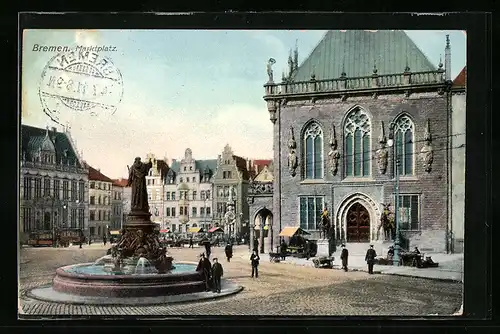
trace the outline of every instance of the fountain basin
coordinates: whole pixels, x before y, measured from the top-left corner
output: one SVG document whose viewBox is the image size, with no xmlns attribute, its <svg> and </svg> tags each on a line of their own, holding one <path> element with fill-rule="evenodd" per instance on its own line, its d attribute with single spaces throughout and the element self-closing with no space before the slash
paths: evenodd
<svg viewBox="0 0 500 334">
<path fill-rule="evenodd" d="M 147 297 L 168 295 L 184 294 L 205 291 L 205 286 L 202 275 L 195 271 L 196 265 L 191 263 L 182 263 L 175 263 L 176 268 L 170 272 L 163 274 L 121 274 L 105 272 L 104 269 L 97 268 L 91 263 L 87 263 L 65 266 L 57 269 L 55 278 L 53 280 L 53 290 L 58 292 L 75 295 L 84 296 L 113 297 Z"/>
</svg>

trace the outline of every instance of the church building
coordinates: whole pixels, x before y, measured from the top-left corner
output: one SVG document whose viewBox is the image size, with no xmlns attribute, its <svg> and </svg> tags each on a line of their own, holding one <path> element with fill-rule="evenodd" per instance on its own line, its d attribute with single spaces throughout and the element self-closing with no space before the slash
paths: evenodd
<svg viewBox="0 0 500 334">
<path fill-rule="evenodd" d="M 373 31 L 352 30 L 348 31 L 328 31 L 309 56 L 299 66 L 297 52 L 289 57 L 289 72 L 280 83 L 274 83 L 271 58 L 268 68 L 269 81 L 264 85 L 266 102 L 273 127 L 274 161 L 273 165 L 272 242 L 271 249 L 278 244 L 280 231 L 287 226 L 300 227 L 312 234 L 311 239 L 319 239 L 320 217 L 324 207 L 329 211 L 337 243 L 358 244 L 365 250 L 370 243 L 389 243 L 381 222 L 384 210 L 393 216 L 396 205 L 400 229 L 408 248 L 418 247 L 425 252 L 450 252 L 450 183 L 452 145 L 451 136 L 451 49 L 448 36 L 443 36 L 444 63 L 432 64 L 404 31 L 385 30 Z"/>
</svg>

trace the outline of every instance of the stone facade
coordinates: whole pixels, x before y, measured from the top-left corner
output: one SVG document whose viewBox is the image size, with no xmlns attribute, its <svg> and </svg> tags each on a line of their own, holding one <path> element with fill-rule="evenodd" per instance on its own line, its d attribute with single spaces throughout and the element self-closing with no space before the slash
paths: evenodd
<svg viewBox="0 0 500 334">
<path fill-rule="evenodd" d="M 249 216 L 251 220 L 250 227 L 250 245 L 252 248 L 254 238 L 259 239 L 259 247 L 261 252 L 268 252 L 274 249 L 276 245 L 273 244 L 273 230 L 271 227 L 273 224 L 273 215 L 272 211 L 273 205 L 273 183 L 272 164 L 269 164 L 262 169 L 250 182 L 248 195 L 249 211 Z"/>
<path fill-rule="evenodd" d="M 229 233 L 231 228 L 231 234 L 243 236 L 249 234 L 249 218 L 247 196 L 248 196 L 249 172 L 247 168 L 248 161 L 233 154 L 231 147 L 227 144 L 222 153 L 218 158 L 216 171 L 212 178 L 214 201 L 213 205 L 214 219 L 214 224 L 218 226 L 224 227 L 226 233 Z M 234 212 L 236 216 L 233 227 L 225 223 L 225 216 L 231 189 L 233 189 Z"/>
<path fill-rule="evenodd" d="M 149 174 L 146 178 L 146 184 L 148 195 L 148 200 L 151 216 L 151 221 L 158 224 L 163 228 L 165 227 L 165 221 L 166 217 L 164 215 L 165 211 L 164 202 L 164 183 L 163 181 L 169 169 L 165 160 L 166 159 L 160 160 L 156 159 L 155 154 L 149 153 L 146 158 L 146 162 L 151 160 L 152 164 L 152 168 L 150 169 Z"/>
<path fill-rule="evenodd" d="M 173 232 L 187 232 L 190 227 L 201 227 L 207 229 L 212 226 L 213 189 L 211 179 L 216 167 L 216 160 L 197 160 L 193 158 L 192 149 L 185 149 L 185 157 L 180 161 L 173 160 L 169 170 L 164 179 L 164 185 L 165 189 L 164 202 L 166 222 L 166 226 Z"/>
<path fill-rule="evenodd" d="M 451 81 L 445 79 L 445 71 L 439 63 L 439 69 L 414 74 L 409 67 L 398 73 L 378 74 L 375 67 L 372 75 L 350 79 L 344 72 L 342 78 L 317 82 L 312 74 L 309 82 L 269 83 L 265 85 L 267 102 L 271 120 L 274 124 L 274 163 L 273 226 L 274 244 L 277 244 L 279 231 L 286 226 L 299 226 L 309 231 L 314 239 L 319 237 L 320 214 L 325 206 L 329 211 L 335 228 L 336 242 L 374 242 L 383 238 L 383 231 L 377 234 L 384 203 L 395 209 L 396 160 L 400 161 L 399 168 L 399 220 L 401 232 L 409 242 L 409 247 L 417 246 L 424 251 L 443 252 L 448 250 L 449 208 L 449 177 L 451 160 L 450 121 Z M 404 136 L 397 160 L 395 150 L 400 133 Z"/>
<path fill-rule="evenodd" d="M 451 225 L 452 235 L 450 236 L 452 240 L 452 251 L 456 253 L 463 253 L 464 249 L 465 202 L 465 156 L 466 110 L 466 69 L 464 68 L 454 81 L 452 89 L 452 108 L 451 112 L 452 124 L 451 128 L 452 154 L 451 185 Z"/>
<path fill-rule="evenodd" d="M 111 224 L 110 229 L 117 230 L 121 229 L 123 224 L 127 220 L 124 220 L 123 209 L 123 194 L 125 189 L 124 185 L 117 180 L 115 180 L 112 185 L 112 205 Z"/>
<path fill-rule="evenodd" d="M 112 201 L 113 195 L 113 180 L 103 174 L 99 170 L 87 165 L 89 169 L 89 231 L 91 239 L 102 239 L 108 232 L 111 226 L 111 221 L 113 205 Z"/>
<path fill-rule="evenodd" d="M 85 231 L 88 227 L 88 171 L 85 167 L 67 129 L 62 133 L 55 128 L 45 129 L 22 125 L 21 129 L 20 186 L 19 238 L 21 242 L 27 241 L 30 232 L 42 230 L 53 230 L 61 228 L 79 228 Z"/>
</svg>

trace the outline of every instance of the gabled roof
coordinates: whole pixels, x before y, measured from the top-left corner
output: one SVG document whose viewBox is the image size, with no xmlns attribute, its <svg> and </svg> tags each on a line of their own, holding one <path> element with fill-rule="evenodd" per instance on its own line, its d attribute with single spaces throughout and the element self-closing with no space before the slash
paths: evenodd
<svg viewBox="0 0 500 334">
<path fill-rule="evenodd" d="M 82 166 L 66 133 L 52 129 L 48 130 L 50 138 L 54 146 L 56 155 L 56 163 L 66 165 L 68 164 L 74 166 L 76 161 L 76 166 L 81 168 Z M 34 152 L 40 148 L 46 137 L 47 129 L 40 128 L 26 125 L 21 125 L 21 152 L 25 154 L 25 159 L 28 161 L 32 161 Z"/>
<path fill-rule="evenodd" d="M 128 180 L 123 178 L 119 179 L 117 179 L 113 180 L 113 185 L 121 187 L 126 187 L 128 182 Z"/>
<path fill-rule="evenodd" d="M 466 86 L 466 77 L 467 71 L 465 66 L 462 70 L 453 81 L 452 87 L 455 88 L 465 88 Z"/>
<path fill-rule="evenodd" d="M 267 165 L 262 168 L 262 170 L 252 179 L 256 182 L 272 182 L 274 177 L 272 171 L 270 171 L 268 166 Z"/>
<path fill-rule="evenodd" d="M 403 30 L 379 30 L 375 32 L 360 30 L 351 30 L 343 31 L 330 29 L 316 47 L 300 66 L 293 77 L 294 81 L 309 81 L 313 72 L 316 80 L 340 78 L 343 71 L 349 77 L 372 76 L 375 63 L 379 75 L 403 73 L 407 64 L 411 72 L 430 71 L 436 70 L 436 68 Z"/>
<path fill-rule="evenodd" d="M 103 174 L 98 170 L 87 164 L 85 164 L 89 170 L 89 178 L 88 176 L 89 181 L 95 181 L 108 182 L 113 183 L 114 181 L 110 178 Z"/>
<path fill-rule="evenodd" d="M 195 168 L 199 170 L 201 174 L 203 174 L 207 168 L 213 173 L 216 170 L 217 166 L 217 159 L 208 159 L 206 160 L 196 160 L 195 165 L 196 166 Z"/>
<path fill-rule="evenodd" d="M 234 158 L 236 162 L 236 166 L 240 172 L 242 172 L 243 181 L 244 180 L 249 180 L 250 176 L 249 172 L 247 168 L 247 160 L 239 156 L 233 155 L 233 159 Z"/>
</svg>

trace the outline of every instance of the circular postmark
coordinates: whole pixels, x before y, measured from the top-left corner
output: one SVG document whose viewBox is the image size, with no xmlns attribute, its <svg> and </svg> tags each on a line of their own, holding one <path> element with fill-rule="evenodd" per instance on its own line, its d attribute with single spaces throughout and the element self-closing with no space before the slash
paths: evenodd
<svg viewBox="0 0 500 334">
<path fill-rule="evenodd" d="M 76 49 L 71 51 L 57 54 L 48 62 L 42 72 L 39 87 L 39 94 L 44 113 L 48 115 L 52 120 L 61 123 L 70 116 L 70 113 L 86 113 L 94 116 L 104 113 L 114 114 L 123 96 L 123 82 L 121 73 L 116 67 L 109 57 L 104 56 L 97 52 Z"/>
</svg>

